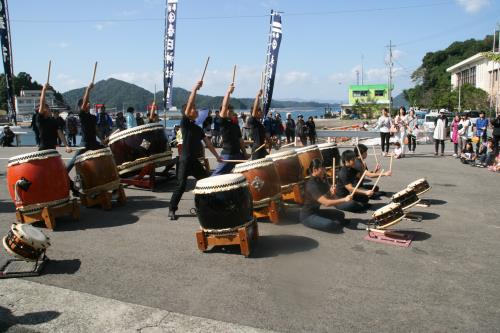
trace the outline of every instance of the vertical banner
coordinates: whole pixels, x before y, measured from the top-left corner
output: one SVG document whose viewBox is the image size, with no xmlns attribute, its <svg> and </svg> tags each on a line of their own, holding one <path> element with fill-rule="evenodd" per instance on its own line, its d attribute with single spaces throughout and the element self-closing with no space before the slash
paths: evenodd
<svg viewBox="0 0 500 333">
<path fill-rule="evenodd" d="M 263 109 L 264 115 L 267 115 L 271 104 L 278 59 L 279 50 L 282 36 L 282 32 L 281 13 L 271 10 L 270 31 L 268 47 L 266 60 L 265 77 L 263 96 Z"/>
<path fill-rule="evenodd" d="M 17 126 L 17 121 L 16 116 L 14 98 L 15 98 L 13 82 L 13 76 L 12 55 L 11 51 L 10 28 L 6 0 L 0 0 L 0 38 L 2 50 L 2 54 L 5 77 L 6 81 L 7 95 L 7 105 L 8 107 L 9 121 L 12 119 Z"/>
<path fill-rule="evenodd" d="M 164 48 L 164 79 L 163 77 L 164 85 L 164 111 L 168 110 L 172 105 L 173 84 L 174 68 L 175 42 L 176 25 L 177 15 L 177 4 L 178 0 L 167 0 L 166 5 L 165 31 Z"/>
</svg>

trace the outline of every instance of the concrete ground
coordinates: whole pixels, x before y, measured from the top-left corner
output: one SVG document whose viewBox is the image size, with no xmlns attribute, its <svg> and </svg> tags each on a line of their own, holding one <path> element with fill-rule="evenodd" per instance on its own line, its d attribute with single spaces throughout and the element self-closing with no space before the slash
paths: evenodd
<svg viewBox="0 0 500 333">
<path fill-rule="evenodd" d="M 497 284 L 500 273 L 500 176 L 483 169 L 465 166 L 450 156 L 436 158 L 430 154 L 432 147 L 417 146 L 418 154 L 393 162 L 393 176 L 381 179 L 382 190 L 397 192 L 416 179 L 426 177 L 433 189 L 423 196 L 433 201 L 432 207 L 412 209 L 425 218 L 422 222 L 403 221 L 393 228 L 414 233 L 415 239 L 409 249 L 365 241 L 364 227 L 373 212 L 345 215 L 352 220 L 348 227 L 337 233 L 328 233 L 310 229 L 298 223 L 298 209 L 287 209 L 280 226 L 264 222 L 259 224 L 261 236 L 251 258 L 241 256 L 237 248 L 216 249 L 207 253 L 199 253 L 194 234 L 199 227 L 198 219 L 188 212 L 194 205 L 192 192 L 185 193 L 180 205 L 181 218 L 176 222 L 167 221 L 168 203 L 175 182 L 163 183 L 156 192 L 127 188 L 128 204 L 110 211 L 82 208 L 81 221 L 75 222 L 68 218 L 60 219 L 55 230 L 47 232 L 53 242 L 47 253 L 51 260 L 40 277 L 0 281 L 0 327 L 11 332 L 38 331 L 44 332 L 129 331 L 157 332 L 172 331 L 252 331 L 256 329 L 290 332 L 498 332 L 500 325 L 500 289 Z M 4 187 L 0 194 L 0 235 L 4 235 L 15 220 L 13 204 Z M 0 149 L 1 181 L 5 182 L 5 168 L 8 157 L 30 151 L 29 147 Z M 375 210 L 391 200 L 385 197 L 372 203 Z M 8 258 L 6 251 L 0 250 L 0 261 Z M 390 159 L 379 157 L 386 169 Z M 368 164 L 375 164 L 371 155 Z"/>
</svg>

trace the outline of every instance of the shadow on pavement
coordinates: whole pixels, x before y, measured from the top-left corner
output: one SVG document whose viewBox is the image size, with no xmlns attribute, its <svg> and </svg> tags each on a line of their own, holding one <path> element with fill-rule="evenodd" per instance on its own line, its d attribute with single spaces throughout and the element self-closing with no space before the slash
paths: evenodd
<svg viewBox="0 0 500 333">
<path fill-rule="evenodd" d="M 427 212 L 415 211 L 411 211 L 411 214 L 418 215 L 422 217 L 422 221 L 429 220 L 434 220 L 440 217 L 440 215 L 435 213 Z"/>
<path fill-rule="evenodd" d="M 0 213 L 15 213 L 15 206 L 13 202 L 11 201 L 0 201 Z"/>
<path fill-rule="evenodd" d="M 79 269 L 81 265 L 80 259 L 57 260 L 50 259 L 47 263 L 44 269 L 44 274 L 72 274 L 76 273 Z"/>
<path fill-rule="evenodd" d="M 11 310 L 0 305 L 0 331 L 4 332 L 11 327 L 18 324 L 25 325 L 35 325 L 47 322 L 57 318 L 62 313 L 55 311 L 44 311 L 28 313 L 18 316 L 13 315 Z M 29 331 L 20 329 L 14 331 L 23 332 Z"/>
<path fill-rule="evenodd" d="M 443 205 L 447 204 L 447 201 L 438 199 L 431 199 L 423 198 L 423 200 L 424 200 L 431 204 L 431 206 L 434 205 Z"/>
<path fill-rule="evenodd" d="M 408 234 L 412 234 L 414 236 L 413 240 L 414 242 L 423 241 L 428 239 L 432 237 L 431 235 L 425 232 L 410 230 L 402 230 L 400 231 Z"/>
</svg>

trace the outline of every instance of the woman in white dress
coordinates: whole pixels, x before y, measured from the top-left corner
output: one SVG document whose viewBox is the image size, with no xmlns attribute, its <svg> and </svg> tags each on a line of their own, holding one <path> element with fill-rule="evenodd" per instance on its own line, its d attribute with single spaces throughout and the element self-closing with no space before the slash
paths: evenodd
<svg viewBox="0 0 500 333">
<path fill-rule="evenodd" d="M 448 120 L 443 111 L 442 110 L 437 118 L 436 117 L 435 123 L 434 134 L 433 136 L 435 144 L 435 151 L 434 155 L 437 156 L 438 154 L 438 149 L 440 144 L 441 146 L 441 156 L 444 156 L 444 151 L 446 135 L 447 126 Z"/>
<path fill-rule="evenodd" d="M 397 131 L 395 134 L 396 139 L 400 143 L 401 147 L 401 157 L 405 157 L 405 140 L 407 136 L 407 119 L 406 110 L 402 105 L 399 109 L 399 114 L 395 117 L 394 122 Z"/>
<path fill-rule="evenodd" d="M 471 139 L 472 135 L 472 122 L 471 122 L 467 113 L 463 113 L 462 115 L 461 113 L 461 119 L 458 126 L 459 144 L 459 151 L 461 151 L 465 148 L 467 141 Z"/>
</svg>

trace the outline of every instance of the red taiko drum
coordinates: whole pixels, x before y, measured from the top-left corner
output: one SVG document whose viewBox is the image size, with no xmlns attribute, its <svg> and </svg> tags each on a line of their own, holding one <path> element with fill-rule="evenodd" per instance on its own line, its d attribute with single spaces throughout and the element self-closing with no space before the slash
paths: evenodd
<svg viewBox="0 0 500 333">
<path fill-rule="evenodd" d="M 311 163 L 314 159 L 318 159 L 322 161 L 323 161 L 323 158 L 319 149 L 317 145 L 313 145 L 302 148 L 300 148 L 296 149 L 300 163 L 301 163 L 303 171 L 303 175 L 306 180 L 310 177 L 309 172 L 309 168 Z"/>
<path fill-rule="evenodd" d="M 59 153 L 55 150 L 50 149 L 16 156 L 9 159 L 7 170 L 7 182 L 10 195 L 16 206 L 16 209 L 26 214 L 39 212 L 45 207 L 53 207 L 65 204 L 69 201 L 69 178 L 64 164 Z"/>
</svg>

